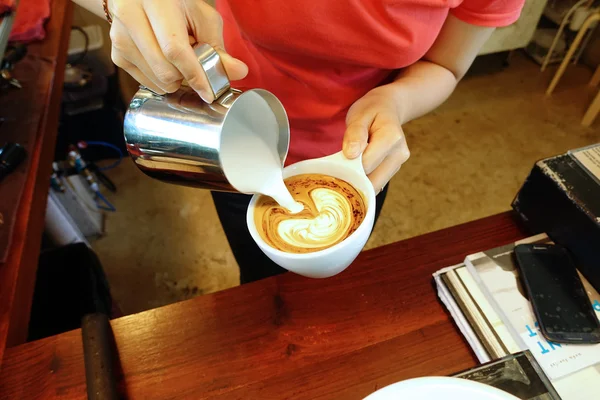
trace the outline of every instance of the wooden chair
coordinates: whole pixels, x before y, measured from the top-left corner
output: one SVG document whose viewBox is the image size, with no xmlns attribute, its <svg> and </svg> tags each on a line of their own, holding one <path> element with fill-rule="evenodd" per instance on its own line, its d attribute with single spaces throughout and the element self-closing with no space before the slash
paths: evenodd
<svg viewBox="0 0 600 400">
<path fill-rule="evenodd" d="M 587 0 L 580 0 L 571 7 L 565 15 L 562 20 L 558 30 L 554 38 L 550 48 L 544 59 L 541 68 L 542 73 L 546 68 L 550 62 L 554 53 L 554 51 L 559 41 L 563 34 L 563 32 L 566 27 L 571 21 L 572 16 L 575 14 L 576 10 L 583 6 L 587 3 L 588 8 L 591 4 L 591 1 Z"/>
<path fill-rule="evenodd" d="M 584 37 L 587 31 L 594 22 L 600 21 L 600 11 L 597 10 L 591 13 L 583 24 L 563 60 L 560 66 L 554 76 L 548 88 L 547 87 L 546 95 L 551 95 L 558 83 L 562 77 L 569 63 Z"/>
<path fill-rule="evenodd" d="M 582 121 L 582 125 L 589 127 L 594 121 L 597 116 L 600 112 L 600 88 L 597 94 L 586 112 L 584 116 Z M 590 86 L 595 87 L 600 86 L 600 67 L 599 65 L 590 82 Z"/>
<path fill-rule="evenodd" d="M 551 95 L 564 73 L 573 56 L 591 25 L 600 20 L 600 10 L 595 10 L 586 19 L 574 40 L 552 80 L 546 92 L 546 95 Z M 600 112 L 600 91 L 588 109 L 582 121 L 582 125 L 586 126 L 590 126 L 599 112 Z M 590 85 L 596 87 L 600 82 L 600 67 L 598 67 L 591 80 Z"/>
</svg>

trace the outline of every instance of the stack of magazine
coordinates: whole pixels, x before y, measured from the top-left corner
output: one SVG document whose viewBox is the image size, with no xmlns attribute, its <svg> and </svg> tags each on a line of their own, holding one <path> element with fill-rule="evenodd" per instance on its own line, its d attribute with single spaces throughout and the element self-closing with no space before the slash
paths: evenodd
<svg viewBox="0 0 600 400">
<path fill-rule="evenodd" d="M 435 273 L 434 277 L 440 299 L 445 305 L 481 363 L 486 363 L 528 350 L 556 391 L 552 390 L 544 397 L 532 397 L 538 399 L 559 397 L 565 400 L 600 399 L 600 345 L 576 345 L 552 343 L 544 339 L 537 326 L 532 308 L 521 285 L 517 267 L 514 263 L 512 255 L 514 247 L 521 243 L 550 243 L 549 237 L 542 234 L 498 248 L 468 256 L 463 264 L 443 269 Z M 600 296 L 584 277 L 580 276 L 596 312 L 600 319 Z"/>
</svg>

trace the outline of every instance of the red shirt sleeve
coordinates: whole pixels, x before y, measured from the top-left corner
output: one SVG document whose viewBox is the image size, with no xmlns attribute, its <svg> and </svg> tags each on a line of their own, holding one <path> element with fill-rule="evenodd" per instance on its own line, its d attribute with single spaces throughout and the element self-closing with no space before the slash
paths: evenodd
<svg viewBox="0 0 600 400">
<path fill-rule="evenodd" d="M 461 4 L 451 10 L 452 14 L 461 20 L 470 24 L 489 27 L 501 27 L 509 25 L 517 21 L 519 17 L 524 4 L 525 0 L 464 0 Z"/>
</svg>

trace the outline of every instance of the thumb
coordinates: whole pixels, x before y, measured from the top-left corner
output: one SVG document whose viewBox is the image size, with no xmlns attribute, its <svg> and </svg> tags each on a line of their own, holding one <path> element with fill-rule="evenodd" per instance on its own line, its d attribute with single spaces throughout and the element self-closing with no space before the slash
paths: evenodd
<svg viewBox="0 0 600 400">
<path fill-rule="evenodd" d="M 246 77 L 249 71 L 248 67 L 245 63 L 240 60 L 233 57 L 226 52 L 222 46 L 222 42 L 216 45 L 212 45 L 219 55 L 221 62 L 222 62 L 226 72 L 229 79 L 234 81 L 242 79 Z M 194 47 L 198 45 L 197 41 L 193 36 L 189 36 L 189 41 L 191 46 Z"/>
<path fill-rule="evenodd" d="M 248 67 L 245 63 L 240 60 L 233 57 L 220 48 L 217 48 L 217 52 L 219 53 L 220 57 L 229 78 L 229 79 L 234 81 L 242 79 L 246 77 L 248 73 Z"/>
<path fill-rule="evenodd" d="M 350 159 L 354 159 L 361 155 L 367 146 L 369 125 L 366 120 L 354 120 L 348 123 L 343 140 L 343 152 L 346 157 Z"/>
</svg>

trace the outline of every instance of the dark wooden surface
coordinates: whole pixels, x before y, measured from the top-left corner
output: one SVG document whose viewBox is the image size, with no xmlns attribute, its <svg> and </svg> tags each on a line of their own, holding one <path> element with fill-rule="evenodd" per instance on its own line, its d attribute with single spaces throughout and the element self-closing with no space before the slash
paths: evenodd
<svg viewBox="0 0 600 400">
<path fill-rule="evenodd" d="M 45 207 L 58 124 L 61 97 L 72 12 L 72 5 L 70 0 L 51 0 L 51 17 L 46 25 L 47 36 L 44 41 L 28 46 L 28 54 L 38 56 L 42 62 L 53 64 L 53 68 L 37 76 L 39 85 L 27 85 L 21 90 L 27 90 L 31 87 L 46 87 L 42 92 L 50 95 L 41 97 L 37 100 L 44 103 L 38 131 L 33 150 L 28 155 L 27 162 L 31 163 L 16 217 L 11 246 L 6 262 L 0 265 L 0 358 L 7 346 L 21 344 L 26 340 L 28 323 L 44 221 Z M 12 117 L 31 118 L 31 115 L 22 115 L 22 105 L 14 104 L 14 110 L 1 110 L 5 114 L 10 111 Z"/>
<path fill-rule="evenodd" d="M 287 274 L 112 321 L 122 369 L 121 390 L 131 399 L 169 399 L 326 398 L 359 399 L 381 387 L 403 379 L 427 375 L 447 375 L 475 366 L 476 359 L 438 300 L 430 275 L 440 268 L 461 262 L 467 254 L 505 244 L 525 236 L 507 213 L 363 252 L 348 270 L 333 278 L 318 280 Z M 30 399 L 85 398 L 85 374 L 80 330 L 7 349 L 0 381 L 0 399 Z"/>
</svg>

